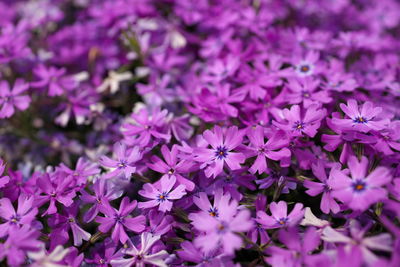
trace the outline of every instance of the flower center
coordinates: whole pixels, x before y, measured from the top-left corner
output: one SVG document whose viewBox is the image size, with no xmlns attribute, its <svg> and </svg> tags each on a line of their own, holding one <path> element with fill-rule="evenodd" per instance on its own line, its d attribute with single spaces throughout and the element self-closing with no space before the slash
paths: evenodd
<svg viewBox="0 0 400 267">
<path fill-rule="evenodd" d="M 211 207 L 208 211 L 210 216 L 214 217 L 218 217 L 219 216 L 218 209 L 214 207 L 212 209 Z"/>
<path fill-rule="evenodd" d="M 299 69 L 300 69 L 301 72 L 305 73 L 309 71 L 310 71 L 310 66 L 308 65 L 301 65 Z"/>
<path fill-rule="evenodd" d="M 355 123 L 366 123 L 369 121 L 367 119 L 361 116 L 357 117 L 352 121 Z"/>
<path fill-rule="evenodd" d="M 122 160 L 122 162 L 121 160 L 118 166 L 118 168 L 125 168 L 127 164 L 126 161 Z"/>
<path fill-rule="evenodd" d="M 310 97 L 310 93 L 308 91 L 304 91 L 303 90 L 302 95 L 304 98 L 309 98 Z"/>
<path fill-rule="evenodd" d="M 75 219 L 71 217 L 71 219 L 70 217 L 68 221 L 71 223 L 74 223 L 75 221 Z"/>
<path fill-rule="evenodd" d="M 227 148 L 223 146 L 218 146 L 215 152 L 215 154 L 216 158 L 221 159 L 226 158 L 227 154 L 228 154 L 227 149 Z"/>
<path fill-rule="evenodd" d="M 300 121 L 296 121 L 293 126 L 293 129 L 299 131 L 303 130 L 305 127 L 305 123 L 304 123 Z"/>
<path fill-rule="evenodd" d="M 11 224 L 15 224 L 19 223 L 19 222 L 21 218 L 17 213 L 16 215 L 12 216 L 10 220 Z"/>
<path fill-rule="evenodd" d="M 170 175 L 174 174 L 175 171 L 172 167 L 168 172 L 169 176 Z"/>
<path fill-rule="evenodd" d="M 278 224 L 281 225 L 285 225 L 287 223 L 288 219 L 289 218 L 283 217 L 285 218 L 281 218 L 278 220 Z"/>
<path fill-rule="evenodd" d="M 119 215 L 116 215 L 115 218 L 116 222 L 121 223 L 122 223 L 123 219 L 123 217 Z"/>
<path fill-rule="evenodd" d="M 364 181 L 360 180 L 356 180 L 352 185 L 354 191 L 356 192 L 360 192 L 364 191 L 366 187 L 366 183 Z"/>
<path fill-rule="evenodd" d="M 160 202 L 163 202 L 167 200 L 168 198 L 168 193 L 166 192 L 164 192 L 158 195 L 158 199 L 156 199 Z"/>
</svg>

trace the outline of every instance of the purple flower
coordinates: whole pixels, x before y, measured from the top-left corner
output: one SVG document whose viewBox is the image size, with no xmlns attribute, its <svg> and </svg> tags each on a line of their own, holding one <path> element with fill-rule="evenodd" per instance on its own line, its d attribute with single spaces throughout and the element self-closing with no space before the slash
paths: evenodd
<svg viewBox="0 0 400 267">
<path fill-rule="evenodd" d="M 70 90 L 74 88 L 77 84 L 72 78 L 65 76 L 66 70 L 65 68 L 58 69 L 52 66 L 48 67 L 42 65 L 38 65 L 33 72 L 40 80 L 32 83 L 32 87 L 41 88 L 48 87 L 48 96 L 58 96 L 64 94 L 66 90 Z"/>
<path fill-rule="evenodd" d="M 363 156 L 360 162 L 353 156 L 349 158 L 348 164 L 351 176 L 350 176 L 344 171 L 338 169 L 334 169 L 331 174 L 332 178 L 330 184 L 333 190 L 332 195 L 333 196 L 349 206 L 352 209 L 362 211 L 366 210 L 371 205 L 385 198 L 387 194 L 387 192 L 382 186 L 390 182 L 392 178 L 390 170 L 385 167 L 378 167 L 367 175 L 368 163 L 368 159 Z"/>
<path fill-rule="evenodd" d="M 104 200 L 105 202 L 110 201 L 116 199 L 122 195 L 122 190 L 118 190 L 116 187 L 112 187 L 108 181 L 103 179 L 98 179 L 93 185 L 92 190 L 93 188 L 94 195 L 90 195 L 89 193 L 84 190 L 81 191 L 81 200 L 85 203 L 94 203 L 86 212 L 83 217 L 85 222 L 89 222 L 93 220 L 97 215 Z"/>
<path fill-rule="evenodd" d="M 344 119 L 334 118 L 333 117 L 332 122 L 344 129 L 349 130 L 353 130 L 363 132 L 365 133 L 371 131 L 369 130 L 374 130 L 378 131 L 384 129 L 389 123 L 389 119 L 379 119 L 378 115 L 382 112 L 382 107 L 375 107 L 372 103 L 368 101 L 363 104 L 361 108 L 358 107 L 356 100 L 352 99 L 347 101 L 347 105 L 341 103 L 340 107 L 345 114 L 349 117 Z"/>
<path fill-rule="evenodd" d="M 329 96 L 329 92 L 325 90 L 317 91 L 320 81 L 306 78 L 304 79 L 290 79 L 288 85 L 287 85 L 291 92 L 286 94 L 287 99 L 290 104 L 298 104 L 302 103 L 305 108 L 309 107 L 313 104 L 324 103 L 329 103 L 333 100 Z"/>
<path fill-rule="evenodd" d="M 0 188 L 4 187 L 10 180 L 10 177 L 6 175 L 7 176 L 1 176 L 4 172 L 5 168 L 6 165 L 4 164 L 2 159 L 0 159 L 0 184 Z"/>
<path fill-rule="evenodd" d="M 118 254 L 114 255 L 117 248 L 112 239 L 108 238 L 106 238 L 102 243 L 97 246 L 97 250 L 93 253 L 93 258 L 84 260 L 90 264 L 95 264 L 95 266 L 100 267 L 109 267 L 110 262 L 118 256 Z"/>
<path fill-rule="evenodd" d="M 255 161 L 249 170 L 253 174 L 257 172 L 261 174 L 266 171 L 267 167 L 267 158 L 278 161 L 279 160 L 290 157 L 291 153 L 289 149 L 285 147 L 289 142 L 285 137 L 284 131 L 278 131 L 269 138 L 267 142 L 264 141 L 264 128 L 260 126 L 257 126 L 256 129 L 249 128 L 247 135 L 250 141 L 250 145 L 248 148 L 252 153 L 252 155 L 256 155 L 257 157 Z"/>
<path fill-rule="evenodd" d="M 256 221 L 267 229 L 271 229 L 284 227 L 293 226 L 297 224 L 303 218 L 304 214 L 303 204 L 297 203 L 291 212 L 287 215 L 287 203 L 284 201 L 279 201 L 278 203 L 274 202 L 271 203 L 270 206 L 271 215 L 267 215 L 264 211 L 257 211 L 257 217 Z"/>
<path fill-rule="evenodd" d="M 162 178 L 166 177 L 168 178 L 175 177 L 178 183 L 184 185 L 187 191 L 193 191 L 195 184 L 191 181 L 181 175 L 189 172 L 193 164 L 188 161 L 184 160 L 178 161 L 177 157 L 178 155 L 178 145 L 173 145 L 170 151 L 167 146 L 163 145 L 161 148 L 161 152 L 164 158 L 165 162 L 157 156 L 152 156 L 152 163 L 147 164 L 149 168 L 155 171 L 163 174 Z"/>
<path fill-rule="evenodd" d="M 218 211 L 218 217 L 208 216 L 210 215 L 197 216 L 192 223 L 195 228 L 203 233 L 194 240 L 194 244 L 200 248 L 206 253 L 216 250 L 220 245 L 222 248 L 224 253 L 231 256 L 237 248 L 238 249 L 242 244 L 242 239 L 235 233 L 240 232 L 248 232 L 252 227 L 254 222 L 250 219 L 251 215 L 248 209 L 238 210 L 236 201 L 232 201 L 221 206 L 221 210 Z"/>
<path fill-rule="evenodd" d="M 101 165 L 111 169 L 111 171 L 104 175 L 102 178 L 107 179 L 123 175 L 124 178 L 129 180 L 131 176 L 136 170 L 136 162 L 140 160 L 142 157 L 138 146 L 136 146 L 131 149 L 127 149 L 126 144 L 122 142 L 117 142 L 114 146 L 113 150 L 117 159 L 115 160 L 110 158 L 106 156 L 102 156 L 100 160 Z"/>
<path fill-rule="evenodd" d="M 199 247 L 197 247 L 192 243 L 188 241 L 181 242 L 181 245 L 182 250 L 177 251 L 178 256 L 185 261 L 193 262 L 198 264 L 196 265 L 200 267 L 205 267 L 209 265 L 214 266 L 213 263 L 216 266 L 226 265 L 230 266 L 231 263 L 233 267 L 233 263 L 230 259 L 232 257 L 225 255 L 220 255 L 219 249 L 209 252 L 205 252 L 201 251 Z"/>
<path fill-rule="evenodd" d="M 5 221 L 0 226 L 0 238 L 6 235 L 20 227 L 24 225 L 30 226 L 35 219 L 35 217 L 38 212 L 37 208 L 33 207 L 34 197 L 28 197 L 22 194 L 18 197 L 18 208 L 19 209 L 15 210 L 11 202 L 8 198 L 4 198 L 0 199 L 0 217 Z"/>
<path fill-rule="evenodd" d="M 292 227 L 293 228 L 283 229 L 279 231 L 279 240 L 288 248 L 286 249 L 276 246 L 267 247 L 266 252 L 271 256 L 266 258 L 266 262 L 274 266 L 278 266 L 281 261 L 285 262 L 285 266 L 315 266 L 313 263 L 315 257 L 319 258 L 319 255 L 309 255 L 320 245 L 320 237 L 315 228 L 308 228 L 304 234 L 301 238 L 296 228 Z"/>
<path fill-rule="evenodd" d="M 384 233 L 378 235 L 366 237 L 364 236 L 366 231 L 371 226 L 362 227 L 356 220 L 350 220 L 350 231 L 351 237 L 334 229 L 329 226 L 323 229 L 321 238 L 325 241 L 331 243 L 335 243 L 344 244 L 346 249 L 356 249 L 360 251 L 362 256 L 362 261 L 368 265 L 368 266 L 372 266 L 379 259 L 371 250 L 383 251 L 390 252 L 393 250 L 392 244 L 392 240 L 390 234 Z"/>
<path fill-rule="evenodd" d="M 321 70 L 317 68 L 317 62 L 319 59 L 319 53 L 315 51 L 309 51 L 304 58 L 298 59 L 294 68 L 296 75 L 300 77 L 304 77 L 312 75 L 317 73 L 321 71 Z"/>
<path fill-rule="evenodd" d="M 97 216 L 95 221 L 100 223 L 99 230 L 104 233 L 108 232 L 112 227 L 113 229 L 111 237 L 116 244 L 119 240 L 124 245 L 129 238 L 125 230 L 126 228 L 127 230 L 139 233 L 143 231 L 145 227 L 146 218 L 142 215 L 134 217 L 130 216 L 130 215 L 137 205 L 137 201 L 130 202 L 128 197 L 124 197 L 121 202 L 120 206 L 118 211 L 112 207 L 108 201 L 102 201 L 101 212 L 106 216 L 104 217 Z"/>
<path fill-rule="evenodd" d="M 138 207 L 142 209 L 150 208 L 158 206 L 158 210 L 163 212 L 170 211 L 172 208 L 173 204 L 172 200 L 176 200 L 182 198 L 186 194 L 185 190 L 185 186 L 181 184 L 177 186 L 177 187 L 173 189 L 176 182 L 175 176 L 167 177 L 169 176 L 165 176 L 160 179 L 159 187 L 154 186 L 153 184 L 147 183 L 143 185 L 143 189 L 138 192 L 140 193 L 138 194 L 152 200 L 148 201 L 139 203 Z"/>
<path fill-rule="evenodd" d="M 193 197 L 193 201 L 194 203 L 201 211 L 197 213 L 192 213 L 189 215 L 189 219 L 193 221 L 195 221 L 197 217 L 202 216 L 206 216 L 208 215 L 212 217 L 217 218 L 219 217 L 219 211 L 227 206 L 231 200 L 231 198 L 230 194 L 223 194 L 223 190 L 221 189 L 217 189 L 214 194 L 214 197 L 213 204 L 211 204 L 206 193 L 205 192 L 201 192 L 196 196 Z"/>
<path fill-rule="evenodd" d="M 56 202 L 60 203 L 67 207 L 71 205 L 75 196 L 76 192 L 70 188 L 71 184 L 74 182 L 72 176 L 63 177 L 60 175 L 55 174 L 50 176 L 50 175 L 46 173 L 41 177 L 37 181 L 37 185 L 41 191 L 41 194 L 37 197 L 40 205 L 49 201 L 50 203 L 48 209 L 41 215 L 43 216 L 47 214 L 53 214 L 57 212 Z"/>
<path fill-rule="evenodd" d="M 294 105 L 289 109 L 284 109 L 279 120 L 280 121 L 273 121 L 273 124 L 279 128 L 286 131 L 288 133 L 293 136 L 300 136 L 304 133 L 310 137 L 314 137 L 316 134 L 319 127 L 320 127 L 321 121 L 324 117 L 326 113 L 326 109 L 321 109 L 316 105 L 312 105 L 307 108 L 302 115 L 299 105 Z"/>
<path fill-rule="evenodd" d="M 154 236 L 149 233 L 145 232 L 141 234 L 141 243 L 139 248 L 133 245 L 129 248 L 124 251 L 124 255 L 133 256 L 127 259 L 125 258 L 115 259 L 111 260 L 111 267 L 129 267 L 131 266 L 144 267 L 148 264 L 154 266 L 165 267 L 169 266 L 165 263 L 165 259 L 168 257 L 168 253 L 164 250 L 160 250 L 156 252 L 149 251 L 160 238 L 160 236 Z"/>
<path fill-rule="evenodd" d="M 307 180 L 304 181 L 304 185 L 308 190 L 305 192 L 311 196 L 315 196 L 322 193 L 322 196 L 320 205 L 321 211 L 327 214 L 331 211 L 334 213 L 340 212 L 340 208 L 335 200 L 332 195 L 332 188 L 330 184 L 332 179 L 332 175 L 334 170 L 340 170 L 340 164 L 335 164 L 331 169 L 330 174 L 328 179 L 325 170 L 325 166 L 322 161 L 318 161 L 317 163 L 312 165 L 312 169 L 313 173 L 321 183 Z"/>
<path fill-rule="evenodd" d="M 10 231 L 7 240 L 3 243 L 0 244 L 0 261 L 7 257 L 7 262 L 9 266 L 19 266 L 24 263 L 26 257 L 26 253 L 32 251 L 36 251 L 40 249 L 42 243 L 36 239 L 40 236 L 40 232 L 32 229 L 31 230 L 29 225 L 25 225 L 20 228 L 16 228 L 12 231 Z"/>
<path fill-rule="evenodd" d="M 21 111 L 26 110 L 29 106 L 31 101 L 30 97 L 26 95 L 22 95 L 29 87 L 29 85 L 24 83 L 23 79 L 17 79 L 14 84 L 13 88 L 11 89 L 9 84 L 5 81 L 0 81 L 0 107 L 1 105 L 0 114 L 0 118 L 8 118 L 13 115 L 15 111 L 15 107 Z"/>
<path fill-rule="evenodd" d="M 77 185 L 87 184 L 86 183 L 89 177 L 97 175 L 100 171 L 97 164 L 84 159 L 85 158 L 79 158 L 76 164 L 76 166 L 75 170 L 73 169 L 68 168 L 66 165 L 62 164 L 60 166 L 60 170 L 61 170 L 68 175 L 69 175 L 73 176 L 76 181 Z"/>
<path fill-rule="evenodd" d="M 82 245 L 82 240 L 90 240 L 91 234 L 82 229 L 78 224 L 77 219 L 78 210 L 79 206 L 79 201 L 69 207 L 64 209 L 65 213 L 58 213 L 52 216 L 49 220 L 49 226 L 53 229 L 49 236 L 51 241 L 51 248 L 55 247 L 58 245 L 63 245 L 69 240 L 68 231 L 71 230 L 74 242 L 74 246 L 78 246 Z"/>
<path fill-rule="evenodd" d="M 161 111 L 157 109 L 150 113 L 146 108 L 142 108 L 138 113 L 134 113 L 130 116 L 134 123 L 127 123 L 123 124 L 123 128 L 122 132 L 129 143 L 136 144 L 143 146 L 147 146 L 153 138 L 158 139 L 164 139 L 165 141 L 169 141 L 171 135 L 164 133 L 164 128 L 168 111 L 166 110 Z"/>
<path fill-rule="evenodd" d="M 236 126 L 229 127 L 228 129 L 223 129 L 219 126 L 215 126 L 213 131 L 207 130 L 203 133 L 203 137 L 207 143 L 213 148 L 200 147 L 195 150 L 195 160 L 202 163 L 201 168 L 205 168 L 205 172 L 207 177 L 213 176 L 214 178 L 223 171 L 224 163 L 226 163 L 231 170 L 236 170 L 241 168 L 240 164 L 244 162 L 246 157 L 241 153 L 231 151 L 240 145 L 242 141 L 242 135 Z"/>
</svg>

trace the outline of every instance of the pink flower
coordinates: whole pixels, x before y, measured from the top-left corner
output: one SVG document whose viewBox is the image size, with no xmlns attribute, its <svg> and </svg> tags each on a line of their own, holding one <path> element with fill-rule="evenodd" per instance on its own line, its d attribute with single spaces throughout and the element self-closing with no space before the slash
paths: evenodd
<svg viewBox="0 0 400 267">
<path fill-rule="evenodd" d="M 113 229 L 111 236 L 114 242 L 118 242 L 119 241 L 124 244 L 129 238 L 124 229 L 139 233 L 145 229 L 145 224 L 146 220 L 145 216 L 141 215 L 134 217 L 130 216 L 130 213 L 135 209 L 137 205 L 137 201 L 130 202 L 128 197 L 124 197 L 121 202 L 119 209 L 118 211 L 110 205 L 108 201 L 103 201 L 101 211 L 106 217 L 97 216 L 95 221 L 100 223 L 99 230 L 104 233 L 107 233 L 112 227 Z"/>
<path fill-rule="evenodd" d="M 387 191 L 382 186 L 390 182 L 392 178 L 390 170 L 384 167 L 378 167 L 369 174 L 367 176 L 368 162 L 368 158 L 362 156 L 360 163 L 354 155 L 349 158 L 348 164 L 351 176 L 342 170 L 336 169 L 331 173 L 332 179 L 330 183 L 333 190 L 332 195 L 347 205 L 352 209 L 362 211 L 366 210 L 370 205 L 384 199 L 387 195 Z"/>
<path fill-rule="evenodd" d="M 226 163 L 231 170 L 236 170 L 241 168 L 240 164 L 245 161 L 245 156 L 241 153 L 231 151 L 242 143 L 242 135 L 236 126 L 233 126 L 227 129 L 223 129 L 219 126 L 215 126 L 213 131 L 207 130 L 203 133 L 204 140 L 213 148 L 206 148 L 204 147 L 195 149 L 195 160 L 203 163 L 200 167 L 205 169 L 205 173 L 207 177 L 213 176 L 214 178 L 223 171 L 224 163 Z"/>
<path fill-rule="evenodd" d="M 270 205 L 271 215 L 267 215 L 264 211 L 257 211 L 257 217 L 256 221 L 262 225 L 267 229 L 279 228 L 283 227 L 294 226 L 304 217 L 304 213 L 303 204 L 297 203 L 288 216 L 287 211 L 287 203 L 283 201 L 277 202 L 279 203 L 273 202 Z"/>
<path fill-rule="evenodd" d="M 311 105 L 302 113 L 299 105 L 294 105 L 289 109 L 284 109 L 281 114 L 282 116 L 279 121 L 273 121 L 273 124 L 279 128 L 286 131 L 288 133 L 293 136 L 300 136 L 304 133 L 310 137 L 314 137 L 315 136 L 323 118 L 325 117 L 326 111 L 325 109 L 321 109 L 316 105 Z"/>
<path fill-rule="evenodd" d="M 369 130 L 374 130 L 378 131 L 384 129 L 389 123 L 389 119 L 378 119 L 377 117 L 382 111 L 382 107 L 375 107 L 372 103 L 368 101 L 364 103 L 360 109 L 357 104 L 356 100 L 352 99 L 347 101 L 347 105 L 341 103 L 340 107 L 345 114 L 346 114 L 348 118 L 341 119 L 339 118 L 333 118 L 332 122 L 342 128 L 347 130 L 351 130 L 360 131 L 365 133 L 371 131 Z"/>
<path fill-rule="evenodd" d="M 0 118 L 7 118 L 11 117 L 14 113 L 16 108 L 22 111 L 28 108 L 31 101 L 30 97 L 26 95 L 20 95 L 24 93 L 29 87 L 27 83 L 26 85 L 22 79 L 17 79 L 15 83 L 13 88 L 11 89 L 9 84 L 5 81 L 0 81 L 0 107 L 1 105 L 0 114 Z"/>
<path fill-rule="evenodd" d="M 172 208 L 173 202 L 170 200 L 174 200 L 182 198 L 186 194 L 184 185 L 178 185 L 174 190 L 173 188 L 176 182 L 175 176 L 168 177 L 164 176 L 160 181 L 160 187 L 162 188 L 157 188 L 153 185 L 149 183 L 144 184 L 143 189 L 139 191 L 139 194 L 143 196 L 152 200 L 145 202 L 139 202 L 139 208 L 151 208 L 159 205 L 159 210 L 163 212 L 170 211 Z"/>
</svg>

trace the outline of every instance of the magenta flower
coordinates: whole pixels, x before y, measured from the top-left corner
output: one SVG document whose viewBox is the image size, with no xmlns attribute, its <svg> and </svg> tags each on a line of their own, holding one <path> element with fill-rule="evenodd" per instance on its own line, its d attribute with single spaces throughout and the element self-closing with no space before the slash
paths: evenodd
<svg viewBox="0 0 400 267">
<path fill-rule="evenodd" d="M 76 192 L 70 188 L 70 187 L 73 182 L 73 177 L 71 176 L 63 177 L 56 175 L 51 176 L 47 173 L 41 177 L 37 180 L 37 184 L 41 192 L 41 194 L 37 197 L 40 205 L 47 202 L 50 202 L 48 209 L 41 215 L 43 216 L 47 214 L 53 214 L 57 212 L 56 201 L 62 204 L 66 207 L 70 206 L 73 202 Z"/>
<path fill-rule="evenodd" d="M 360 131 L 365 133 L 371 131 L 369 130 L 374 130 L 378 131 L 384 129 L 389 123 L 389 119 L 379 119 L 378 115 L 382 112 L 382 107 L 375 107 L 372 103 L 368 101 L 363 104 L 361 108 L 358 107 L 356 100 L 352 99 L 347 101 L 347 105 L 341 103 L 340 107 L 345 114 L 349 117 L 344 119 L 334 118 L 331 121 L 344 129 Z"/>
<path fill-rule="evenodd" d="M 129 267 L 131 266 L 144 267 L 148 265 L 154 266 L 165 267 L 169 266 L 165 263 L 165 259 L 170 255 L 164 250 L 153 251 L 155 244 L 160 238 L 160 236 L 155 236 L 149 233 L 145 232 L 141 234 L 141 240 L 140 249 L 133 245 L 122 253 L 125 255 L 132 256 L 131 258 L 118 258 L 111 260 L 111 267 Z"/>
<path fill-rule="evenodd" d="M 279 201 L 278 203 L 274 202 L 271 203 L 270 206 L 271 215 L 267 215 L 264 211 L 257 211 L 257 217 L 256 221 L 267 229 L 271 229 L 292 226 L 296 225 L 304 217 L 304 213 L 303 204 L 297 203 L 291 212 L 287 215 L 287 203 L 284 201 Z"/>
<path fill-rule="evenodd" d="M 159 206 L 158 209 L 163 212 L 170 211 L 172 208 L 173 204 L 172 200 L 176 200 L 182 198 L 186 194 L 185 190 L 185 186 L 181 184 L 177 186 L 177 187 L 173 189 L 176 182 L 175 176 L 169 177 L 165 176 L 160 179 L 159 188 L 158 188 L 152 184 L 148 183 L 143 185 L 143 189 L 138 192 L 140 193 L 138 194 L 152 200 L 144 202 L 140 202 L 138 206 L 140 208 L 145 208 L 143 209 Z"/>
<path fill-rule="evenodd" d="M 115 154 L 116 160 L 110 158 L 106 156 L 102 156 L 99 163 L 103 166 L 111 169 L 111 171 L 104 175 L 103 178 L 107 179 L 123 175 L 124 178 L 129 180 L 131 176 L 136 170 L 136 162 L 139 161 L 142 157 L 138 146 L 136 146 L 131 149 L 127 149 L 126 144 L 122 142 L 119 142 L 114 145 L 113 150 Z"/>
<path fill-rule="evenodd" d="M 317 90 L 319 86 L 320 82 L 319 80 L 315 80 L 306 78 L 304 79 L 290 79 L 287 85 L 291 92 L 287 92 L 286 96 L 285 96 L 290 104 L 298 104 L 302 103 L 305 108 L 306 108 L 313 104 L 326 103 L 331 103 L 332 99 L 329 95 L 328 91 L 324 90 Z"/>
<path fill-rule="evenodd" d="M 340 170 L 340 164 L 335 164 L 331 169 L 330 174 L 328 179 L 325 170 L 325 166 L 322 161 L 318 161 L 317 163 L 312 165 L 312 169 L 313 173 L 317 178 L 321 182 L 317 182 L 306 180 L 304 181 L 304 185 L 308 190 L 305 192 L 311 196 L 315 196 L 322 193 L 322 196 L 320 205 L 321 211 L 327 214 L 331 211 L 334 213 L 340 212 L 340 208 L 338 204 L 335 200 L 332 195 L 332 188 L 330 184 L 332 179 L 332 175 L 334 170 Z"/>
<path fill-rule="evenodd" d="M 279 264 L 282 260 L 286 266 L 297 266 L 295 267 L 304 266 L 315 266 L 315 262 L 317 262 L 321 258 L 320 255 L 311 255 L 314 250 L 318 247 L 321 241 L 319 234 L 314 228 L 308 228 L 305 233 L 301 236 L 296 228 L 292 227 L 293 228 L 282 229 L 279 233 L 279 240 L 288 248 L 286 249 L 276 246 L 271 246 L 266 249 L 266 253 L 270 255 L 270 257 L 267 257 L 266 262 L 273 266 L 283 266 Z"/>
<path fill-rule="evenodd" d="M 162 178 L 165 177 L 170 178 L 173 176 L 175 177 L 178 183 L 184 185 L 187 191 L 192 191 L 196 185 L 193 182 L 186 178 L 181 175 L 189 172 L 193 164 L 188 161 L 184 160 L 178 161 L 178 145 L 173 145 L 170 151 L 167 146 L 163 145 L 161 148 L 161 152 L 163 156 L 165 161 L 161 160 L 158 156 L 152 156 L 152 163 L 147 164 L 149 168 L 155 171 L 163 174 Z"/>
<path fill-rule="evenodd" d="M 377 262 L 379 260 L 378 256 L 373 253 L 372 250 L 390 252 L 393 250 L 392 239 L 389 233 L 384 233 L 366 237 L 365 233 L 370 227 L 370 225 L 364 226 L 360 225 L 360 223 L 352 219 L 349 224 L 350 224 L 350 231 L 351 237 L 346 235 L 346 233 L 340 232 L 328 226 L 323 229 L 321 238 L 328 243 L 336 243 L 343 244 L 347 250 L 356 250 L 362 256 L 361 261 L 365 263 L 368 266 L 374 266 Z"/>
<path fill-rule="evenodd" d="M 345 171 L 337 169 L 333 170 L 331 174 L 332 178 L 330 183 L 333 191 L 332 195 L 339 200 L 346 204 L 352 209 L 362 211 L 366 210 L 371 205 L 385 198 L 387 194 L 387 192 L 382 186 L 390 182 L 392 178 L 390 170 L 385 167 L 378 167 L 369 174 L 367 176 L 368 160 L 364 155 L 359 162 L 355 156 L 349 158 L 348 164 L 351 176 L 348 175 Z"/>
<path fill-rule="evenodd" d="M 304 133 L 310 137 L 314 137 L 316 135 L 317 131 L 321 124 L 321 120 L 325 117 L 326 111 L 325 109 L 321 109 L 316 105 L 312 105 L 307 108 L 302 115 L 299 105 L 294 105 L 289 109 L 283 109 L 281 117 L 279 121 L 273 121 L 273 124 L 279 128 L 286 131 L 288 133 L 293 136 L 300 136 Z"/>
<path fill-rule="evenodd" d="M 6 235 L 20 227 L 24 225 L 30 226 L 35 219 L 36 214 L 38 213 L 38 209 L 35 207 L 33 207 L 34 197 L 28 197 L 22 194 L 18 197 L 18 207 L 16 211 L 11 202 L 8 198 L 4 198 L 0 199 L 0 216 L 4 221 L 0 226 L 0 238 Z"/>
<path fill-rule="evenodd" d="M 197 213 L 192 213 L 189 215 L 189 219 L 196 222 L 196 218 L 200 216 L 206 216 L 208 215 L 212 217 L 217 218 L 219 217 L 219 211 L 227 206 L 231 200 L 231 196 L 228 194 L 223 194 L 223 190 L 219 188 L 215 191 L 214 196 L 213 204 L 211 204 L 207 195 L 205 192 L 201 192 L 196 196 L 193 197 L 193 201 L 194 203 L 201 211 Z"/>
<path fill-rule="evenodd" d="M 84 159 L 85 158 L 79 158 L 76 164 L 76 166 L 75 170 L 68 167 L 62 163 L 61 165 L 60 163 L 60 170 L 61 170 L 68 175 L 69 175 L 73 176 L 77 183 L 77 185 L 81 185 L 86 183 L 89 177 L 91 177 L 97 175 L 100 171 L 100 170 L 97 164 Z"/>
<path fill-rule="evenodd" d="M 166 123 L 166 118 L 169 111 L 165 110 L 160 111 L 159 109 L 153 110 L 153 112 L 149 112 L 146 108 L 142 108 L 140 111 L 131 115 L 131 119 L 133 120 L 133 123 L 126 123 L 122 125 L 123 129 L 122 131 L 125 137 L 129 143 L 136 144 L 142 146 L 146 146 L 154 139 L 158 139 L 162 140 L 169 141 L 170 135 L 164 132 L 164 127 Z"/>
<path fill-rule="evenodd" d="M 255 157 L 256 154 L 257 158 L 249 170 L 253 174 L 257 172 L 261 174 L 266 171 L 267 167 L 267 158 L 277 161 L 285 158 L 289 158 L 291 154 L 290 150 L 284 146 L 286 146 L 289 144 L 289 140 L 287 140 L 284 131 L 278 131 L 269 138 L 267 142 L 264 141 L 264 128 L 260 126 L 257 126 L 256 129 L 249 128 L 247 135 L 250 141 L 250 145 L 248 148 Z"/>
<path fill-rule="evenodd" d="M 124 245 L 129 238 L 125 230 L 126 229 L 138 233 L 142 232 L 145 228 L 145 224 L 146 220 L 145 216 L 141 215 L 134 217 L 130 216 L 131 212 L 136 208 L 137 204 L 136 200 L 130 202 L 128 197 L 124 197 L 121 202 L 120 206 L 118 211 L 112 207 L 108 201 L 102 201 L 101 212 L 106 216 L 104 217 L 97 216 L 95 221 L 101 224 L 97 227 L 101 232 L 106 233 L 113 227 L 111 237 L 116 244 L 119 240 Z"/>
<path fill-rule="evenodd" d="M 74 246 L 78 246 L 82 245 L 83 240 L 89 241 L 91 234 L 84 230 L 78 225 L 77 218 L 79 206 L 79 201 L 67 208 L 65 208 L 63 213 L 57 213 L 49 219 L 49 225 L 53 230 L 49 235 L 51 242 L 51 247 L 53 248 L 59 245 L 63 245 L 68 242 L 69 237 L 68 232 L 70 229 L 72 233 Z"/>
<path fill-rule="evenodd" d="M 81 192 L 81 200 L 85 203 L 94 203 L 86 212 L 83 217 L 85 222 L 89 222 L 93 220 L 97 215 L 104 200 L 105 201 L 110 201 L 116 199 L 122 195 L 122 191 L 112 187 L 107 181 L 103 179 L 99 179 L 94 183 L 92 187 L 94 195 L 90 195 L 87 191 L 83 190 Z"/>
<path fill-rule="evenodd" d="M 234 152 L 232 151 L 242 143 L 242 135 L 236 126 L 233 126 L 227 129 L 223 129 L 219 126 L 215 126 L 213 131 L 207 130 L 203 133 L 203 137 L 207 143 L 213 148 L 200 147 L 195 150 L 195 160 L 201 162 L 201 168 L 205 168 L 205 173 L 207 177 L 213 176 L 214 178 L 223 171 L 224 163 L 226 163 L 231 170 L 236 170 L 241 168 L 240 164 L 244 162 L 245 158 L 243 154 L 239 152 Z"/>
<path fill-rule="evenodd" d="M 296 75 L 300 77 L 304 77 L 312 75 L 317 73 L 321 71 L 321 70 L 317 68 L 317 62 L 319 59 L 319 53 L 315 51 L 309 51 L 304 58 L 298 59 L 294 68 Z"/>
<path fill-rule="evenodd" d="M 204 233 L 198 236 L 194 241 L 195 245 L 200 248 L 206 253 L 216 250 L 220 245 L 222 248 L 224 253 L 231 255 L 242 245 L 242 239 L 235 233 L 240 232 L 248 232 L 252 227 L 254 222 L 250 219 L 251 215 L 248 209 L 237 210 L 237 202 L 233 201 L 231 203 L 221 206 L 221 210 L 218 211 L 218 218 L 209 215 L 201 216 L 196 216 L 195 221 L 191 222 L 195 228 Z"/>
<path fill-rule="evenodd" d="M 5 168 L 6 165 L 4 164 L 2 159 L 0 159 L 0 184 L 0 188 L 4 187 L 10 180 L 10 177 L 6 175 L 7 176 L 1 176 L 4 172 Z"/>
<path fill-rule="evenodd" d="M 32 87 L 43 88 L 48 87 L 48 96 L 58 96 L 64 94 L 65 90 L 69 90 L 74 88 L 77 84 L 72 78 L 65 75 L 67 69 L 63 68 L 59 69 L 53 66 L 47 67 L 43 65 L 38 65 L 33 72 L 40 80 L 32 83 Z"/>
<path fill-rule="evenodd" d="M 0 81 L 0 107 L 1 105 L 0 114 L 0 118 L 7 118 L 11 117 L 14 113 L 16 108 L 22 111 L 28 108 L 31 101 L 30 97 L 26 95 L 22 95 L 29 87 L 29 85 L 24 83 L 23 79 L 17 79 L 12 89 L 11 89 L 9 84 L 5 81 Z"/>
<path fill-rule="evenodd" d="M 26 256 L 27 252 L 37 251 L 41 248 L 42 242 L 37 240 L 41 233 L 32 229 L 27 225 L 25 225 L 20 228 L 17 228 L 12 231 L 10 231 L 7 240 L 3 243 L 0 244 L 0 260 L 7 258 L 8 265 L 14 267 L 21 266 L 25 261 Z"/>
</svg>

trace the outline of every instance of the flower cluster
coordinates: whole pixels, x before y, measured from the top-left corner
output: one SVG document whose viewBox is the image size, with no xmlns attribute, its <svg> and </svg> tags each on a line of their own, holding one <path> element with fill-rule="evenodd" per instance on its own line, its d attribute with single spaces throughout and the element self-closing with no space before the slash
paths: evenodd
<svg viewBox="0 0 400 267">
<path fill-rule="evenodd" d="M 205 266 L 400 266 L 400 45 L 400 3 L 396 0 L 340 0 L 334 1 L 256 0 L 3 0 L 0 6 L 0 266 L 60 267 Z"/>
</svg>

